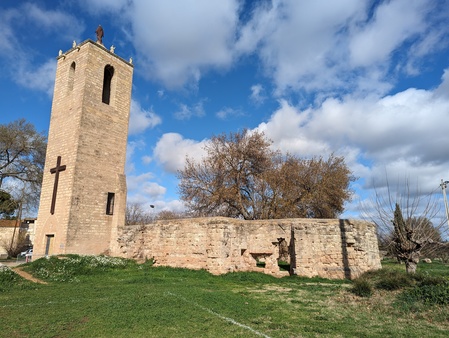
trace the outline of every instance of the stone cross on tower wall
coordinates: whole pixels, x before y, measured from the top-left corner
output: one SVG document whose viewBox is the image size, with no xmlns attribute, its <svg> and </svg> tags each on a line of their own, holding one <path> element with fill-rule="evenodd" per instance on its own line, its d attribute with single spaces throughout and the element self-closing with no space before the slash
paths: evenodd
<svg viewBox="0 0 449 338">
<path fill-rule="evenodd" d="M 54 213 L 58 187 L 59 179 L 59 173 L 66 170 L 66 166 L 65 165 L 61 165 L 61 156 L 57 156 L 57 162 L 56 167 L 50 169 L 50 173 L 55 174 L 54 184 L 52 198 L 50 213 L 53 215 Z"/>
</svg>

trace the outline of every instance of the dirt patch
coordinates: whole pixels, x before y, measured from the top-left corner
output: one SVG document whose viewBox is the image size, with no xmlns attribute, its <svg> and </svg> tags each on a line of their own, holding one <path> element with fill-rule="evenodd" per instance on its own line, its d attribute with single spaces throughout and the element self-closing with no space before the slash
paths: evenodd
<svg viewBox="0 0 449 338">
<path fill-rule="evenodd" d="M 47 284 L 47 282 L 46 282 L 34 277 L 30 274 L 22 270 L 22 268 L 18 267 L 14 268 L 11 270 L 13 271 L 22 277 L 26 279 L 35 283 L 43 284 Z"/>
</svg>

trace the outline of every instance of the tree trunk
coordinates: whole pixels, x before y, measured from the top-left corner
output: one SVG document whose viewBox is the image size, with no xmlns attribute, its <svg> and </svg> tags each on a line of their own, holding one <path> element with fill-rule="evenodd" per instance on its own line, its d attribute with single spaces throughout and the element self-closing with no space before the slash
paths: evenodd
<svg viewBox="0 0 449 338">
<path fill-rule="evenodd" d="M 409 274 L 414 274 L 416 273 L 417 265 L 415 262 L 407 260 L 405 263 L 406 265 L 406 272 Z"/>
<path fill-rule="evenodd" d="M 419 262 L 419 252 L 412 252 L 408 258 L 405 262 L 406 266 L 406 272 L 412 274 L 416 273 L 417 265 Z"/>
</svg>

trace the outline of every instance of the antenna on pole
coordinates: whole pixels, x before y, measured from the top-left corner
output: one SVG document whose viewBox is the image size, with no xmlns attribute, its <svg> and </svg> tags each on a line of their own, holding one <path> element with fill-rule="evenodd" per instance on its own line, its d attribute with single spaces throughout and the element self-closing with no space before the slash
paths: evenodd
<svg viewBox="0 0 449 338">
<path fill-rule="evenodd" d="M 449 226 L 449 210 L 447 198 L 446 193 L 447 183 L 448 185 L 449 181 L 443 181 L 443 179 L 441 179 L 441 183 L 440 185 L 442 189 L 444 200 L 445 207 L 447 220 Z"/>
</svg>

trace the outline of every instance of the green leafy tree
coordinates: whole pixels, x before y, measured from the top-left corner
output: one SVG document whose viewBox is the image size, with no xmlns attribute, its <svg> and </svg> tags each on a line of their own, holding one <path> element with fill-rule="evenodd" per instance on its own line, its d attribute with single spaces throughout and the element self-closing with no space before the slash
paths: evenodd
<svg viewBox="0 0 449 338">
<path fill-rule="evenodd" d="M 10 219 L 11 217 L 19 206 L 19 205 L 9 193 L 5 191 L 1 190 L 0 191 L 0 218 L 3 218 Z"/>
<path fill-rule="evenodd" d="M 214 136 L 205 148 L 207 154 L 199 163 L 187 156 L 185 168 L 178 172 L 180 196 L 192 214 L 200 216 L 222 216 L 249 219 L 270 219 L 292 217 L 334 218 L 343 211 L 344 202 L 350 199 L 351 195 L 349 184 L 354 178 L 344 162 L 344 158 L 331 155 L 327 160 L 320 157 L 309 159 L 303 159 L 290 155 L 282 156 L 280 152 L 271 149 L 272 142 L 261 132 L 250 132 L 246 130 L 240 132 Z"/>
</svg>

